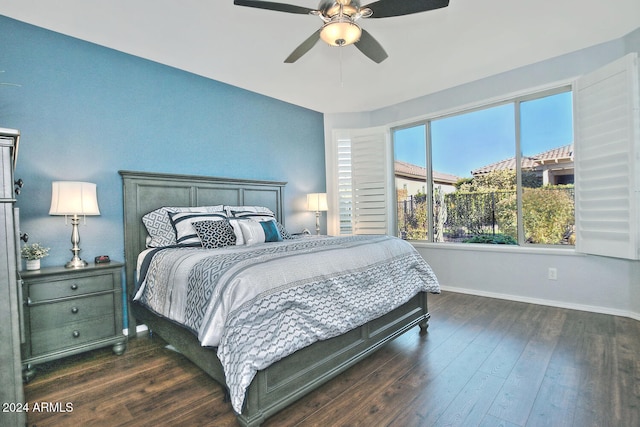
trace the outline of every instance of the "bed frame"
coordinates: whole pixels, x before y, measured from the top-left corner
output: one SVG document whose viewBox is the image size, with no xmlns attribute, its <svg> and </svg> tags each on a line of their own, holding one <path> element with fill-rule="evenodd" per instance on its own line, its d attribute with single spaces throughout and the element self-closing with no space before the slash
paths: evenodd
<svg viewBox="0 0 640 427">
<path fill-rule="evenodd" d="M 124 204 L 124 227 L 129 337 L 135 337 L 137 324 L 144 324 L 226 388 L 224 373 L 214 348 L 202 347 L 194 334 L 170 321 L 155 315 L 140 305 L 131 302 L 134 288 L 137 256 L 145 247 L 146 231 L 141 219 L 144 214 L 163 206 L 198 206 L 224 204 L 229 205 L 260 205 L 272 209 L 279 221 L 284 224 L 283 201 L 284 182 L 229 179 L 211 177 L 120 171 L 123 182 Z M 427 293 L 421 292 L 404 305 L 385 315 L 351 331 L 331 339 L 315 343 L 275 363 L 266 369 L 259 371 L 248 389 L 242 414 L 238 414 L 238 420 L 242 426 L 259 426 L 264 420 L 360 361 L 389 341 L 417 325 L 424 333 L 428 326 Z"/>
</svg>

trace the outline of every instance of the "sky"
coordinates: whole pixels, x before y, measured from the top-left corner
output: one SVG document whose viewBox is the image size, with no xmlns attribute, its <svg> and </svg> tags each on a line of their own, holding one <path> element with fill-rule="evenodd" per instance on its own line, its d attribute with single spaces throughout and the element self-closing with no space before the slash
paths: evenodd
<svg viewBox="0 0 640 427">
<path fill-rule="evenodd" d="M 515 148 L 516 144 L 515 107 L 513 102 L 476 111 L 435 120 L 431 122 L 433 170 L 462 177 L 470 177 L 472 170 L 503 160 L 515 157 Z M 562 93 L 521 103 L 521 144 L 522 154 L 530 156 L 573 143 L 572 92 Z M 394 131 L 394 147 L 396 159 L 425 167 L 426 161 L 425 124 L 413 127 Z"/>
</svg>

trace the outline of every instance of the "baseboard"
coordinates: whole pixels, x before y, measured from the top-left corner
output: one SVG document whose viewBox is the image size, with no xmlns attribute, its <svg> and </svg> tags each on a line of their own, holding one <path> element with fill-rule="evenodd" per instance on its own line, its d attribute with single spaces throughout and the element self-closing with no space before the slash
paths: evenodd
<svg viewBox="0 0 640 427">
<path fill-rule="evenodd" d="M 515 295 L 489 292 L 473 289 L 469 289 L 457 287 L 445 286 L 441 286 L 441 290 L 446 291 L 474 295 L 493 298 L 534 304 L 584 311 L 617 316 L 630 318 L 635 320 L 640 321 L 640 313 L 614 309 L 612 308 L 578 304 L 559 301 L 525 297 Z"/>
</svg>

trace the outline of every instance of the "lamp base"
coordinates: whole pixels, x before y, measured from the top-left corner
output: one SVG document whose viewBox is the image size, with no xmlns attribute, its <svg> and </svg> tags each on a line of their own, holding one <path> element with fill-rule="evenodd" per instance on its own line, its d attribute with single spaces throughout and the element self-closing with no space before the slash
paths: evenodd
<svg viewBox="0 0 640 427">
<path fill-rule="evenodd" d="M 320 216 L 320 212 L 318 211 L 316 211 L 316 235 L 320 235 L 320 224 L 319 220 Z"/>
<path fill-rule="evenodd" d="M 88 264 L 88 263 L 78 257 L 74 257 L 67 263 L 65 265 L 66 268 L 83 268 L 89 265 Z"/>
<path fill-rule="evenodd" d="M 79 257 L 80 249 L 79 244 L 80 240 L 79 231 L 79 217 L 75 213 L 71 219 L 72 229 L 71 241 L 73 246 L 71 250 L 73 256 L 71 260 L 64 266 L 67 268 L 82 268 L 87 267 L 88 263 L 84 261 Z"/>
</svg>

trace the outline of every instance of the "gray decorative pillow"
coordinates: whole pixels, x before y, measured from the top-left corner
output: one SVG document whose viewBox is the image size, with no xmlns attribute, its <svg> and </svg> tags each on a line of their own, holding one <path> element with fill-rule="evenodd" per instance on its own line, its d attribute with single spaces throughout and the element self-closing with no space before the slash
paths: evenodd
<svg viewBox="0 0 640 427">
<path fill-rule="evenodd" d="M 222 247 L 236 245 L 236 237 L 232 227 L 228 221 L 209 221 L 197 221 L 192 223 L 201 241 L 204 248 L 211 249 Z"/>
<path fill-rule="evenodd" d="M 162 207 L 146 214 L 142 219 L 143 222 L 151 239 L 147 246 L 152 247 L 162 247 L 176 244 L 176 235 L 168 214 L 170 212 L 177 212 L 190 210 L 192 208 L 182 207 Z"/>
<path fill-rule="evenodd" d="M 223 211 L 223 205 L 216 205 L 214 206 L 190 207 L 162 207 L 148 213 L 143 216 L 142 221 L 145 226 L 150 237 L 148 247 L 162 247 L 176 244 L 176 233 L 168 214 L 170 212 L 218 212 Z"/>
<path fill-rule="evenodd" d="M 286 229 L 280 222 L 276 222 L 278 230 L 282 238 L 282 239 L 287 240 L 294 239 L 294 238 Z"/>
</svg>

